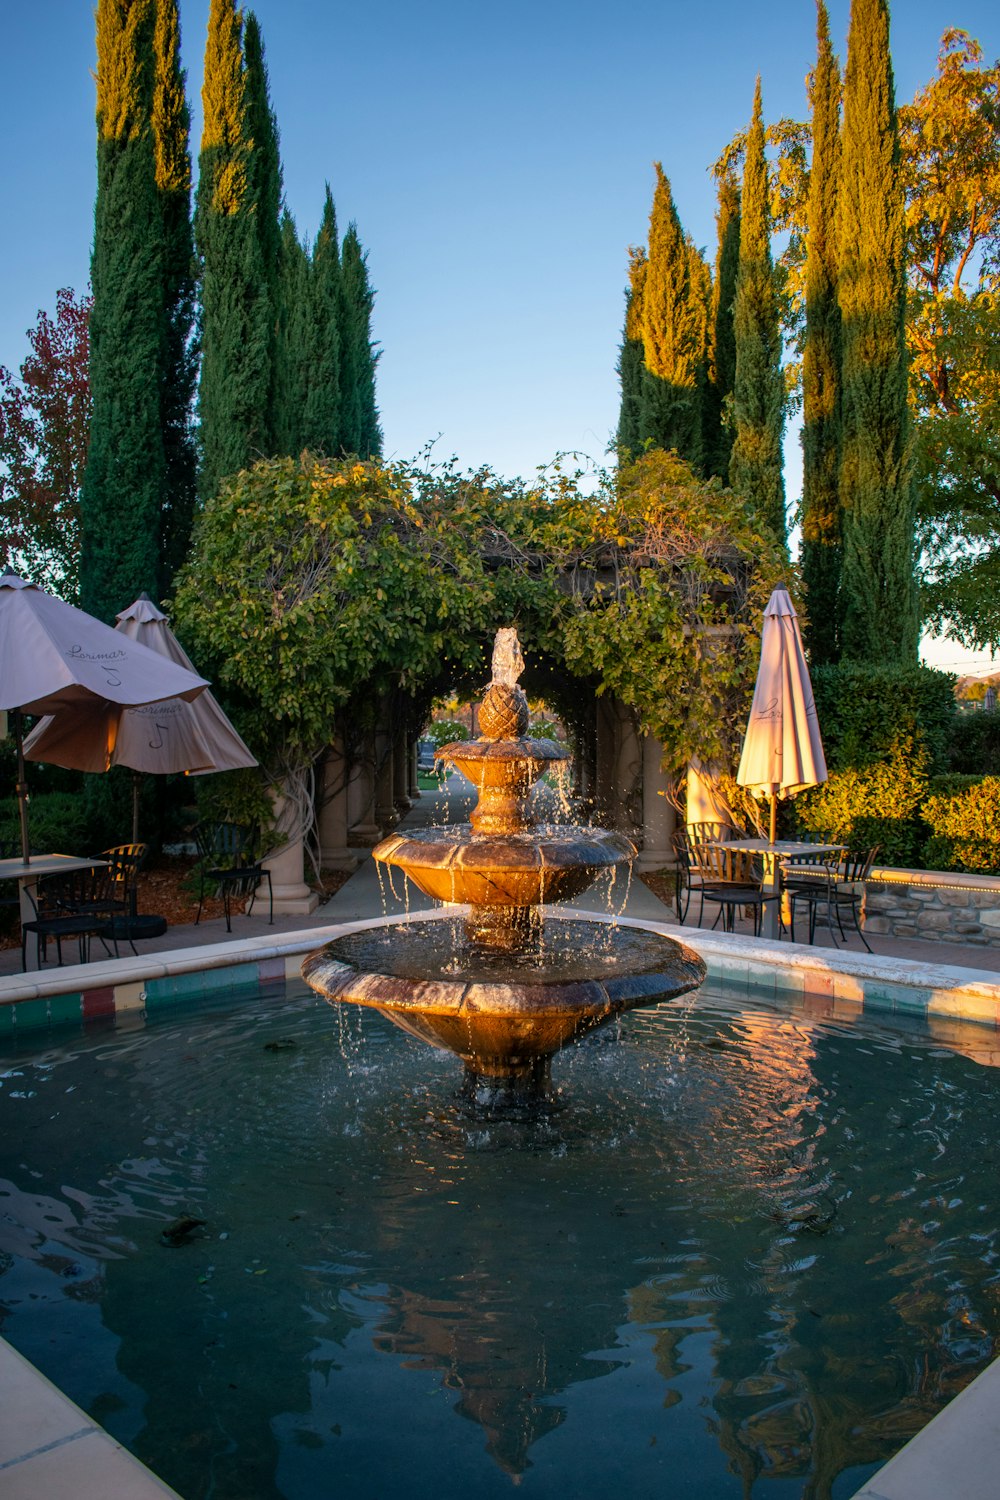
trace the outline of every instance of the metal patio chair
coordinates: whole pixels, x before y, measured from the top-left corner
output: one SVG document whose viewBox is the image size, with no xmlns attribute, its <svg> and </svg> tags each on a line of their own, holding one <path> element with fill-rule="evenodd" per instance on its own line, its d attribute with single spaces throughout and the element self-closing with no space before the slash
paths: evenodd
<svg viewBox="0 0 1000 1500">
<path fill-rule="evenodd" d="M 202 863 L 196 926 L 199 922 L 206 890 L 214 887 L 223 900 L 227 932 L 231 932 L 231 898 L 248 898 L 247 915 L 251 913 L 259 886 L 266 880 L 269 894 L 269 923 L 273 924 L 273 890 L 270 872 L 257 856 L 259 833 L 255 827 L 223 822 L 212 824 L 200 824 L 195 830 L 195 838 Z"/>
<path fill-rule="evenodd" d="M 737 912 L 748 909 L 752 912 L 755 937 L 760 935 L 764 910 L 769 903 L 780 902 L 780 892 L 764 890 L 762 879 L 762 868 L 757 854 L 743 850 L 727 850 L 724 846 L 702 845 L 696 847 L 699 863 L 704 873 L 701 902 L 719 906 L 713 927 L 722 919 L 724 932 L 733 932 Z"/>
<path fill-rule="evenodd" d="M 871 953 L 871 948 L 860 925 L 859 914 L 865 891 L 865 886 L 879 851 L 879 845 L 859 850 L 848 850 L 840 859 L 835 878 L 828 881 L 825 888 L 795 893 L 791 896 L 794 922 L 794 905 L 797 900 L 807 901 L 809 914 L 809 944 L 814 942 L 817 922 L 825 921 L 835 944 L 834 920 L 842 941 L 848 941 L 841 914 L 847 913 L 866 950 Z"/>
<path fill-rule="evenodd" d="M 113 883 L 107 869 L 95 867 L 51 876 L 39 881 L 35 892 L 25 886 L 27 898 L 35 913 L 34 918 L 22 923 L 22 967 L 26 972 L 28 936 L 33 935 L 36 941 L 36 957 L 39 968 L 45 963 L 50 937 L 56 944 L 58 965 L 62 966 L 62 942 L 71 938 L 77 942 L 80 963 L 89 961 L 91 938 L 100 937 L 106 953 L 110 956 L 109 938 L 118 957 L 117 939 L 111 927 L 111 919 L 114 913 Z"/>
</svg>

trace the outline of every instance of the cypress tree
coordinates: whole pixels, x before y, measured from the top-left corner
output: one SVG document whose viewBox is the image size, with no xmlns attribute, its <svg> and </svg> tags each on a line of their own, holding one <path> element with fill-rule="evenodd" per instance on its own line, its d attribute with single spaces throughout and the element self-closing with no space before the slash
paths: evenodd
<svg viewBox="0 0 1000 1500">
<path fill-rule="evenodd" d="M 907 365 L 904 332 L 905 281 L 904 207 L 889 39 L 889 16 L 885 0 L 852 0 L 844 97 L 841 169 L 838 194 L 839 298 L 842 323 L 842 433 L 840 495 L 843 536 L 843 657 L 849 660 L 909 664 L 916 662 L 919 628 L 915 575 L 915 505 L 908 458 L 907 407 Z"/>
<path fill-rule="evenodd" d="M 81 603 L 86 610 L 108 620 L 141 591 L 158 594 L 161 514 L 164 503 L 166 465 L 162 427 L 160 374 L 165 350 L 163 217 L 157 191 L 152 125 L 154 8 L 151 0 L 99 0 L 96 13 L 97 73 L 98 180 L 91 273 L 94 301 L 90 322 L 91 436 L 81 498 Z"/>
<path fill-rule="evenodd" d="M 340 440 L 343 453 L 355 453 L 364 458 L 381 456 L 382 440 L 375 395 L 375 369 L 379 355 L 371 340 L 371 317 L 374 301 L 367 274 L 367 257 L 359 242 L 356 227 L 352 222 L 344 238 L 341 260 L 342 310 L 341 323 L 341 417 Z"/>
<path fill-rule="evenodd" d="M 293 218 L 286 210 L 282 218 L 279 263 L 278 315 L 275 354 L 275 387 L 276 395 L 274 445 L 276 454 L 295 457 L 306 445 L 304 418 L 311 374 L 312 306 L 309 255 L 299 239 Z"/>
<path fill-rule="evenodd" d="M 646 253 L 644 247 L 629 247 L 629 284 L 626 294 L 626 310 L 622 341 L 617 368 L 621 389 L 620 412 L 615 444 L 623 458 L 638 455 L 642 450 L 640 421 L 644 359 L 642 336 L 642 302 L 647 263 Z"/>
<path fill-rule="evenodd" d="M 736 352 L 733 409 L 735 432 L 730 464 L 730 483 L 746 500 L 755 514 L 784 543 L 786 536 L 782 452 L 784 403 L 779 316 L 770 249 L 770 219 L 760 83 L 758 76 L 751 125 L 747 140 L 743 182 L 739 262 L 734 311 L 734 327 Z"/>
<path fill-rule="evenodd" d="M 807 215 L 806 320 L 803 359 L 803 509 L 801 563 L 808 604 L 807 643 L 813 664 L 831 664 L 839 660 L 842 550 L 839 490 L 840 440 L 840 313 L 837 296 L 836 206 L 840 151 L 840 73 L 830 40 L 827 13 L 823 0 L 818 0 L 817 65 L 811 81 L 812 151 Z"/>
<path fill-rule="evenodd" d="M 304 446 L 331 456 L 341 451 L 340 357 L 342 292 L 338 234 L 335 208 L 330 190 L 327 184 L 321 225 L 313 249 L 310 280 L 311 308 L 309 385 L 304 412 Z"/>
<path fill-rule="evenodd" d="M 640 410 L 640 434 L 642 443 L 675 451 L 697 468 L 701 463 L 701 390 L 698 376 L 705 357 L 706 323 L 702 280 L 692 260 L 692 248 L 681 227 L 669 184 L 660 164 L 655 163 L 657 178 L 649 226 L 648 259 L 642 301 L 642 330 L 644 365 Z"/>
<path fill-rule="evenodd" d="M 740 228 L 740 203 L 739 186 L 729 171 L 720 176 L 718 194 L 716 266 L 712 289 L 711 318 L 711 357 L 705 399 L 704 461 L 706 474 L 724 479 L 728 478 L 733 438 L 728 413 L 735 381 L 736 354 L 733 315 L 739 260 Z"/>
<path fill-rule="evenodd" d="M 260 443 L 262 453 L 268 457 L 274 452 L 276 405 L 278 400 L 275 365 L 275 342 L 277 334 L 281 245 L 282 179 L 277 122 L 270 100 L 269 85 L 259 24 L 253 12 L 247 12 L 244 23 L 243 40 L 246 109 L 245 124 L 249 147 L 248 186 L 260 252 L 262 280 L 259 314 L 265 324 L 270 383 L 268 411 Z"/>
<path fill-rule="evenodd" d="M 202 95 L 204 118 L 195 219 L 195 235 L 201 267 L 201 368 L 199 400 L 201 463 L 200 488 L 205 499 L 215 493 L 222 478 L 245 468 L 272 448 L 275 322 L 273 300 L 274 277 L 264 254 L 270 239 L 269 226 L 262 235 L 257 207 L 261 197 L 263 174 L 252 160 L 254 144 L 248 122 L 247 76 L 244 57 L 242 20 L 232 0 L 211 0 Z"/>
<path fill-rule="evenodd" d="M 152 122 L 156 161 L 156 183 L 163 223 L 163 295 L 165 319 L 165 344 L 161 402 L 166 492 L 162 528 L 162 560 L 159 596 L 168 591 L 172 577 L 186 556 L 196 500 L 196 456 L 191 424 L 197 365 L 192 339 L 196 294 L 191 206 L 190 116 L 185 91 L 185 76 L 180 67 L 180 32 L 176 0 L 157 0 L 154 36 L 154 85 Z"/>
</svg>

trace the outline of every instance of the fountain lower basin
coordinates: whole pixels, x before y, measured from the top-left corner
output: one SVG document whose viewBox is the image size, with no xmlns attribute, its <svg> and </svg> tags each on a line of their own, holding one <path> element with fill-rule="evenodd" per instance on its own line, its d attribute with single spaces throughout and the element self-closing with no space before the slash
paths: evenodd
<svg viewBox="0 0 1000 1500">
<path fill-rule="evenodd" d="M 578 918 L 549 921 L 535 946 L 513 954 L 470 943 L 461 915 L 358 931 L 342 937 L 306 959 L 302 971 L 307 983 L 331 1002 L 347 1001 L 376 1009 L 411 1035 L 457 1054 L 465 1063 L 467 1089 L 502 1084 L 519 1095 L 545 1092 L 552 1055 L 582 1035 L 637 1006 L 646 1006 L 690 992 L 704 982 L 705 964 L 694 951 L 656 933 Z"/>
</svg>

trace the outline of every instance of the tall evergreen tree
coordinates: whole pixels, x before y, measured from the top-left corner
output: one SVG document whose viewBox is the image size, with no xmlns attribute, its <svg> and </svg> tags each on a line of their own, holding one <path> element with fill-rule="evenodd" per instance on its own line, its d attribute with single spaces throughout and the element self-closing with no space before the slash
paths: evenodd
<svg viewBox="0 0 1000 1500">
<path fill-rule="evenodd" d="M 644 364 L 644 351 L 642 339 L 642 303 L 647 261 L 645 247 L 629 247 L 629 284 L 626 294 L 626 314 L 617 370 L 620 381 L 621 393 L 620 412 L 615 444 L 623 457 L 636 456 L 642 451 L 641 420 L 642 387 Z"/>
<path fill-rule="evenodd" d="M 703 280 L 692 258 L 692 246 L 682 230 L 668 181 L 659 163 L 655 164 L 657 179 L 649 225 L 648 259 L 642 301 L 642 332 L 645 374 L 643 378 L 640 415 L 641 443 L 675 451 L 697 468 L 701 466 L 701 376 L 706 354 L 706 317 Z"/>
<path fill-rule="evenodd" d="M 156 182 L 163 222 L 163 286 L 165 341 L 161 402 L 166 488 L 162 530 L 161 594 L 169 589 L 170 580 L 186 556 L 196 500 L 196 455 L 192 426 L 197 364 L 192 338 L 195 315 L 196 287 L 191 210 L 190 116 L 185 91 L 185 76 L 180 66 L 180 30 L 176 0 L 156 0 L 152 121 L 156 163 Z"/>
<path fill-rule="evenodd" d="M 710 331 L 711 335 L 711 357 L 704 403 L 704 462 L 706 474 L 724 479 L 728 478 L 733 438 L 728 413 L 735 381 L 736 352 L 733 316 L 739 261 L 740 227 L 740 198 L 738 182 L 728 170 L 720 176 L 718 194 L 716 267 L 712 288 Z"/>
<path fill-rule="evenodd" d="M 280 241 L 259 205 L 274 202 L 266 169 L 254 153 L 268 134 L 262 123 L 261 100 L 267 96 L 262 70 L 247 73 L 241 16 L 232 0 L 211 0 L 202 95 L 204 116 L 195 220 L 196 240 L 201 267 L 201 369 L 199 399 L 202 495 L 212 496 L 224 476 L 241 470 L 273 447 L 276 266 L 270 258 Z M 259 133 L 255 142 L 250 121 Z"/>
<path fill-rule="evenodd" d="M 310 287 L 310 379 L 304 411 L 304 446 L 331 456 L 341 451 L 341 405 L 340 372 L 342 293 L 338 232 L 334 202 L 327 184 L 322 219 L 312 255 Z"/>
<path fill-rule="evenodd" d="M 367 256 L 361 247 L 356 228 L 352 222 L 344 238 L 341 260 L 342 311 L 341 328 L 341 448 L 346 453 L 356 453 L 364 458 L 381 456 L 382 438 L 375 393 L 375 370 L 379 355 L 371 339 L 371 318 L 374 300 L 367 273 Z"/>
<path fill-rule="evenodd" d="M 274 434 L 275 454 L 296 457 L 306 445 L 304 419 L 311 375 L 313 331 L 310 261 L 307 250 L 300 241 L 292 215 L 286 210 L 282 217 L 279 263 L 278 313 L 275 356 L 275 382 L 276 400 Z"/>
<path fill-rule="evenodd" d="M 108 620 L 144 589 L 157 596 L 160 579 L 160 522 L 164 503 L 166 467 L 162 421 L 160 376 L 167 336 L 163 303 L 164 274 L 163 215 L 157 191 L 154 141 L 152 129 L 154 7 L 151 0 L 99 0 L 96 13 L 97 53 L 98 180 L 91 275 L 94 298 L 90 330 L 91 437 L 81 499 L 81 602 L 86 610 Z"/>
<path fill-rule="evenodd" d="M 803 360 L 803 506 L 801 563 L 808 604 L 807 643 L 813 664 L 831 664 L 840 659 L 840 635 L 842 546 L 839 489 L 840 443 L 840 312 L 837 293 L 838 263 L 836 232 L 837 187 L 840 161 L 840 72 L 830 41 L 827 11 L 823 0 L 817 0 L 817 64 L 811 80 L 812 128 L 812 158 L 809 182 L 805 279 L 806 315 Z"/>
<path fill-rule="evenodd" d="M 907 363 L 904 333 L 905 287 L 904 206 L 889 38 L 889 15 L 885 0 L 852 0 L 844 97 L 841 170 L 838 194 L 839 296 L 842 325 L 842 434 L 840 494 L 844 546 L 842 584 L 844 606 L 842 655 L 849 660 L 888 663 L 916 662 L 919 631 L 915 570 L 915 507 L 908 455 L 907 408 Z"/>
<path fill-rule="evenodd" d="M 247 12 L 244 21 L 243 42 L 246 110 L 245 123 L 249 146 L 248 188 L 256 227 L 263 277 L 261 302 L 266 305 L 267 332 L 270 343 L 268 353 L 270 372 L 269 408 L 261 447 L 267 457 L 275 450 L 275 411 L 278 398 L 275 371 L 275 346 L 278 316 L 281 244 L 282 180 L 277 122 L 270 100 L 269 83 L 259 25 L 254 12 Z"/>
<path fill-rule="evenodd" d="M 786 539 L 785 500 L 782 468 L 782 438 L 784 414 L 784 388 L 781 364 L 781 333 L 770 246 L 770 220 L 760 82 L 758 76 L 751 124 L 747 140 L 742 194 L 739 265 L 734 310 L 736 358 L 733 409 L 735 432 L 730 464 L 730 483 L 781 542 Z"/>
</svg>

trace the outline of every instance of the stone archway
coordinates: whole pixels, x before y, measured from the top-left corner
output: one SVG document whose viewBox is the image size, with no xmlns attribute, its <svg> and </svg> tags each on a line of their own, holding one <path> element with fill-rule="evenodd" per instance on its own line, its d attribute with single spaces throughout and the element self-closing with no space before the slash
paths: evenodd
<svg viewBox="0 0 1000 1500">
<path fill-rule="evenodd" d="M 597 695 L 597 682 L 572 676 L 559 661 L 531 651 L 523 680 L 528 696 L 544 698 L 571 725 L 576 752 L 573 771 L 574 794 L 592 820 L 630 836 L 640 851 L 637 870 L 659 869 L 674 862 L 671 844 L 677 814 L 666 794 L 669 780 L 661 768 L 663 749 L 654 737 L 643 733 L 635 711 L 611 694 Z M 321 861 L 327 868 L 352 869 L 363 851 L 387 835 L 420 794 L 416 784 L 416 741 L 431 701 L 451 689 L 475 695 L 485 687 L 485 678 L 443 663 L 440 676 L 417 697 L 394 703 L 389 695 L 379 697 L 368 722 L 350 735 L 341 730 L 331 740 L 318 776 L 317 818 Z"/>
</svg>

